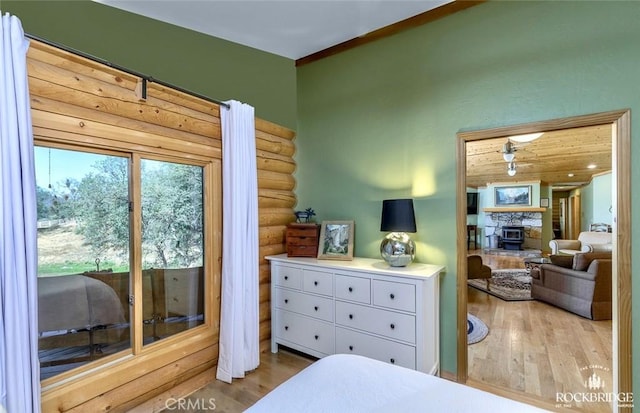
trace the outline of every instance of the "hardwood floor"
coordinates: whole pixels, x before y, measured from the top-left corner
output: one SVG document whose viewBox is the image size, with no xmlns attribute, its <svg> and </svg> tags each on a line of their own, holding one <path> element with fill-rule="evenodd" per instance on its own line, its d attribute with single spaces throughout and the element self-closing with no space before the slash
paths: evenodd
<svg viewBox="0 0 640 413">
<path fill-rule="evenodd" d="M 612 376 L 612 336 L 611 321 L 592 321 L 538 301 L 507 302 L 472 288 L 468 288 L 468 312 L 477 316 L 488 325 L 490 332 L 482 342 L 468 346 L 468 385 L 533 404 L 542 399 L 545 406 L 556 406 L 556 394 L 591 392 L 584 386 L 593 372 L 604 381 L 604 392 L 611 392 Z M 231 385 L 213 379 L 186 398 L 175 398 L 170 401 L 184 404 L 168 406 L 166 396 L 141 405 L 135 412 L 163 411 L 198 412 L 212 410 L 219 412 L 242 412 L 274 388 L 312 363 L 315 359 L 282 349 L 276 355 L 268 352 L 262 354 L 260 367 L 242 379 L 235 379 Z M 524 268 L 521 257 L 485 256 L 482 261 L 494 269 L 507 268 Z M 557 411 L 611 412 L 611 406 L 606 403 L 573 403 L 569 406 L 559 406 Z M 469 251 L 481 255 L 482 251 Z"/>
<path fill-rule="evenodd" d="M 470 380 L 493 385 L 545 400 L 556 404 L 556 393 L 576 393 L 593 392 L 586 387 L 589 377 L 594 374 L 604 381 L 603 392 L 611 392 L 613 383 L 612 354 L 612 321 L 592 321 L 539 301 L 526 301 L 508 302 L 469 287 L 468 292 L 468 312 L 480 318 L 489 328 L 489 335 L 481 342 L 468 346 L 468 373 Z M 483 256 L 483 261 L 494 269 L 507 268 L 525 268 L 520 257 Z M 591 402 L 579 403 L 571 402 L 571 408 L 587 412 L 611 412 L 611 406 L 603 402 L 599 403 Z"/>
<path fill-rule="evenodd" d="M 165 398 L 159 407 L 148 404 L 139 408 L 135 412 L 161 411 L 167 413 L 174 411 L 185 413 L 196 413 L 207 411 L 230 413 L 242 412 L 248 408 L 273 389 L 315 361 L 312 357 L 299 354 L 282 349 L 277 353 L 266 352 L 261 354 L 261 363 L 258 369 L 249 373 L 242 379 L 234 379 L 232 385 L 216 380 L 212 380 L 203 387 L 183 399 L 174 398 L 168 402 L 176 402 L 170 406 Z"/>
</svg>

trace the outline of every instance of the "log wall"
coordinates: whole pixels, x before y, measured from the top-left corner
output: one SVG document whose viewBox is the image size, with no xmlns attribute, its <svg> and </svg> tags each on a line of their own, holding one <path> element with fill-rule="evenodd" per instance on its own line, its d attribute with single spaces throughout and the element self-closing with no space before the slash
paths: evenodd
<svg viewBox="0 0 640 413">
<path fill-rule="evenodd" d="M 221 147 L 220 115 L 218 105 L 154 83 L 148 83 L 147 99 L 142 100 L 134 93 L 140 79 L 110 67 L 46 45 L 32 40 L 28 55 L 28 69 L 35 143 L 59 147 L 79 145 L 105 151 L 129 149 L 138 153 L 190 159 L 197 163 L 214 165 L 211 180 L 220 181 Z M 214 377 L 218 354 L 220 287 L 220 253 L 216 250 L 213 254 L 212 274 L 205 297 L 209 302 L 211 323 L 165 340 L 133 356 L 106 358 L 96 365 L 91 365 L 42 381 L 42 412 L 89 411 L 126 411 L 175 388 L 185 393 L 194 390 L 184 384 L 195 383 L 200 385 Z M 296 203 L 293 174 L 295 169 L 293 131 L 261 119 L 256 119 L 256 137 L 259 197 L 260 283 L 260 349 L 265 352 L 270 347 L 270 270 L 264 256 L 285 252 L 284 235 L 286 224 L 294 220 L 293 209 Z M 220 245 L 219 222 L 221 218 L 220 186 L 218 182 L 209 198 L 215 202 L 214 233 L 210 235 L 213 244 Z"/>
</svg>

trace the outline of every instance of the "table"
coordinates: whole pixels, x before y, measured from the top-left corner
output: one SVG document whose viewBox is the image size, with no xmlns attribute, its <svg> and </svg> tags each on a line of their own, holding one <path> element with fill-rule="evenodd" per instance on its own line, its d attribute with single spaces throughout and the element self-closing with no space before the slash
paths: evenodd
<svg viewBox="0 0 640 413">
<path fill-rule="evenodd" d="M 477 225 L 467 225 L 467 249 L 470 249 L 470 245 L 472 241 L 474 245 L 474 248 L 477 248 Z M 473 239 L 471 236 L 472 232 L 473 234 Z"/>
<path fill-rule="evenodd" d="M 529 258 L 524 258 L 523 262 L 528 273 L 532 270 L 531 269 L 535 268 L 542 264 L 550 264 L 551 262 L 550 258 L 546 257 L 527 257 Z"/>
</svg>

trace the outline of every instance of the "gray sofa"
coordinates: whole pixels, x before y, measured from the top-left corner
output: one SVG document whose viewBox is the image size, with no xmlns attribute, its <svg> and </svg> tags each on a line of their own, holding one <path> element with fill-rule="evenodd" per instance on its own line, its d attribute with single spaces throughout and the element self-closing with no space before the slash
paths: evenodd
<svg viewBox="0 0 640 413">
<path fill-rule="evenodd" d="M 532 298 L 548 303 L 584 317 L 594 320 L 610 320 L 612 313 L 612 261 L 610 252 L 591 252 L 589 253 L 579 253 L 572 256 L 551 256 L 552 264 L 543 264 L 531 270 L 532 281 L 531 290 Z"/>
</svg>

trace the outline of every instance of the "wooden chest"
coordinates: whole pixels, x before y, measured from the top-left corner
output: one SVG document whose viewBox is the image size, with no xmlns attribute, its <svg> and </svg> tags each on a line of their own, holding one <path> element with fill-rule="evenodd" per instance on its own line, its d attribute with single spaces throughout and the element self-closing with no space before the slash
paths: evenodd
<svg viewBox="0 0 640 413">
<path fill-rule="evenodd" d="M 286 235 L 287 255 L 293 257 L 315 257 L 317 256 L 320 227 L 319 225 L 311 223 L 299 224 L 301 223 L 292 223 L 287 225 Z"/>
</svg>

